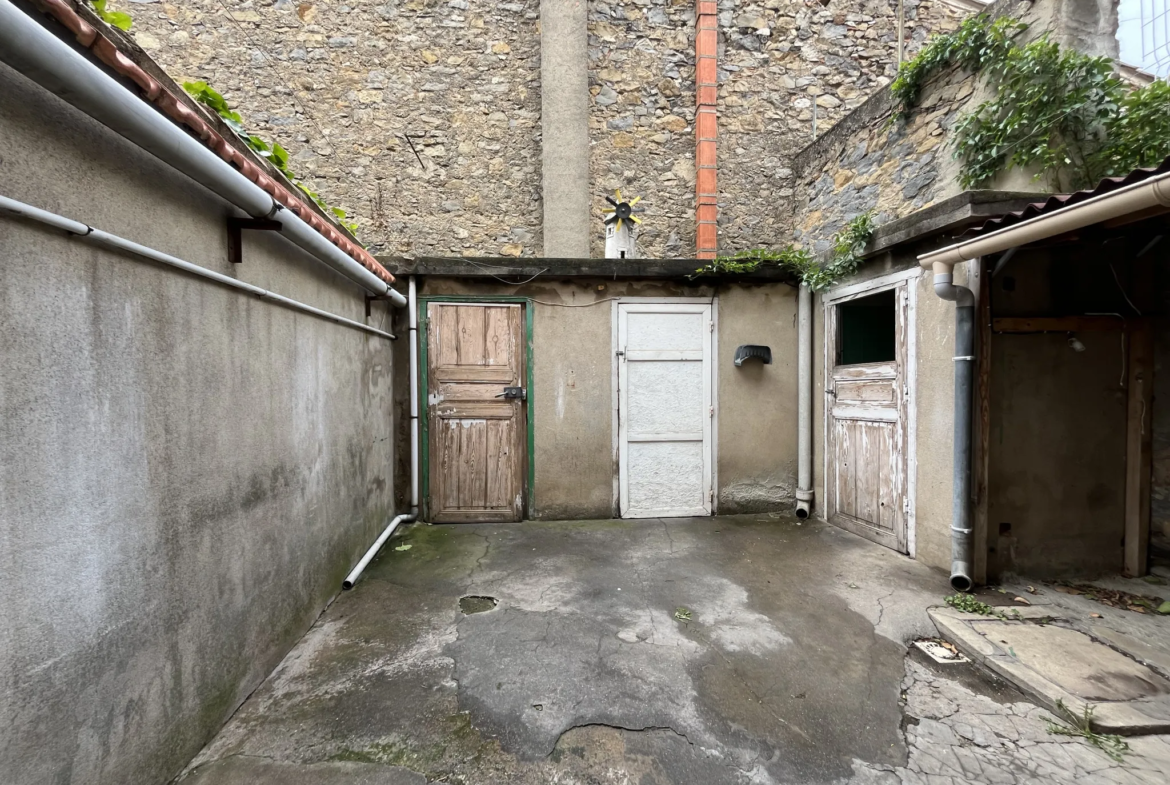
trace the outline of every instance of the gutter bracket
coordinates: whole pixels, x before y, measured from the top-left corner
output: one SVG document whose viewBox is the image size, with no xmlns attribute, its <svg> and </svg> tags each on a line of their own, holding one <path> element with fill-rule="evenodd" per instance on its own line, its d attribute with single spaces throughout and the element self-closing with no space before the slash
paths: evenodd
<svg viewBox="0 0 1170 785">
<path fill-rule="evenodd" d="M 229 216 L 226 219 L 228 239 L 228 260 L 233 264 L 242 264 L 242 229 L 281 232 L 282 226 L 280 222 L 267 218 L 249 218 L 245 219 Z"/>
<path fill-rule="evenodd" d="M 371 304 L 375 301 L 392 301 L 393 298 L 387 295 L 378 295 L 366 294 L 365 299 L 365 314 L 366 318 L 371 318 Z"/>
</svg>

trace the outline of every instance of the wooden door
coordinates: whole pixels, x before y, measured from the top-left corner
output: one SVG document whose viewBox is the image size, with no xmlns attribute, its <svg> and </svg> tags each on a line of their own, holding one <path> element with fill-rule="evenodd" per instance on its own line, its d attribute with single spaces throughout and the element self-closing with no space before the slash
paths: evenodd
<svg viewBox="0 0 1170 785">
<path fill-rule="evenodd" d="M 889 296 L 891 341 L 886 359 L 871 362 L 843 363 L 849 360 L 842 309 L 849 306 L 848 299 L 827 306 L 826 345 L 829 370 L 826 389 L 828 414 L 827 443 L 826 513 L 831 522 L 901 552 L 907 552 L 908 485 L 907 480 L 907 331 L 907 284 L 903 282 L 882 292 Z M 863 344 L 872 336 L 862 335 Z M 868 291 L 855 299 L 874 294 Z"/>
<path fill-rule="evenodd" d="M 713 320 L 711 303 L 624 303 L 618 303 L 619 498 L 622 517 L 679 517 L 711 514 L 713 505 L 712 437 L 713 404 L 712 371 Z"/>
<path fill-rule="evenodd" d="M 526 411 L 524 399 L 503 397 L 506 388 L 522 388 L 526 381 L 521 304 L 433 304 L 428 305 L 427 345 L 429 458 L 430 467 L 429 498 L 430 519 L 439 522 L 517 521 L 522 519 L 526 459 Z"/>
</svg>

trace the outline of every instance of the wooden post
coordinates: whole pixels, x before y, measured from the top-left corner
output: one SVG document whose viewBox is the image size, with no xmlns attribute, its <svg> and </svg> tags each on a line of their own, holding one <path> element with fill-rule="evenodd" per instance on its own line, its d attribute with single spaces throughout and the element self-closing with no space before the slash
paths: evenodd
<svg viewBox="0 0 1170 785">
<path fill-rule="evenodd" d="M 1154 353 L 1153 327 L 1150 319 L 1130 320 L 1126 335 L 1128 374 L 1124 555 L 1124 574 L 1131 577 L 1139 577 L 1147 573 L 1150 530 L 1150 502 L 1152 459 L 1152 409 Z"/>
</svg>

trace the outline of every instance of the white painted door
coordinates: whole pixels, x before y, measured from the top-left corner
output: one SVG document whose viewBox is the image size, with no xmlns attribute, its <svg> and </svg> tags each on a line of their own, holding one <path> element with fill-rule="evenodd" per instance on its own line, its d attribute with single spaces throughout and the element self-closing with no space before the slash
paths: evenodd
<svg viewBox="0 0 1170 785">
<path fill-rule="evenodd" d="M 826 304 L 827 393 L 829 404 L 827 436 L 828 472 L 826 486 L 827 517 L 833 523 L 902 553 L 908 552 L 907 521 L 909 510 L 907 481 L 908 335 L 913 326 L 908 317 L 909 287 L 904 281 L 876 292 L 869 290 Z M 889 313 L 881 327 L 846 319 L 844 310 L 883 295 L 889 296 L 879 305 L 866 308 Z M 864 348 L 859 358 L 849 358 L 850 332 L 855 345 L 859 338 Z M 888 332 L 888 340 L 873 352 L 874 333 Z"/>
<path fill-rule="evenodd" d="M 714 325 L 711 303 L 628 303 L 618 303 L 617 320 L 620 513 L 624 518 L 671 517 L 710 515 L 713 507 L 712 429 L 713 421 L 712 354 Z"/>
</svg>

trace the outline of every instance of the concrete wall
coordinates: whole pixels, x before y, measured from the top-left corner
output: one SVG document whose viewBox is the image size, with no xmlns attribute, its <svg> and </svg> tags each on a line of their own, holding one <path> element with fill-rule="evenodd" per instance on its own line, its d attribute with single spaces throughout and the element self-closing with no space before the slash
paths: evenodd
<svg viewBox="0 0 1170 785">
<path fill-rule="evenodd" d="M 531 393 L 535 411 L 535 517 L 547 519 L 600 518 L 616 516 L 612 322 L 614 297 L 718 297 L 718 388 L 717 497 L 721 512 L 742 512 L 781 509 L 792 503 L 795 488 L 796 432 L 795 289 L 785 284 L 702 286 L 669 282 L 584 280 L 537 282 L 518 287 L 442 278 L 424 278 L 419 295 L 474 295 L 505 294 L 532 297 L 536 302 L 533 323 L 535 389 Z M 738 369 L 732 363 L 736 346 L 747 343 L 767 344 L 773 349 L 773 366 L 752 363 Z"/>
<path fill-rule="evenodd" d="M 1072 574 L 1115 573 L 1121 569 L 1125 490 L 1127 385 L 1123 372 L 1125 363 L 1119 319 L 1117 330 L 1076 333 L 1086 350 L 1072 351 L 1064 334 L 995 334 L 992 341 L 991 388 L 991 435 L 989 459 L 989 572 L 1051 577 Z M 992 293 L 993 316 L 1036 316 L 1078 313 L 1126 313 L 1128 307 L 1118 291 L 1104 253 L 1121 262 L 1114 269 L 1126 281 L 1128 253 L 1114 245 L 1107 252 L 1099 247 L 1065 247 L 1053 252 L 1022 252 L 996 277 Z"/>
<path fill-rule="evenodd" d="M 391 342 L 256 300 L 208 282 L 92 247 L 32 224 L 0 217 L 0 496 L 0 779 L 11 784 L 166 783 L 197 752 L 310 625 L 392 510 Z M 0 181 L 5 195 L 49 209 L 350 318 L 364 319 L 363 301 L 357 289 L 274 235 L 247 233 L 242 266 L 226 263 L 225 203 L 0 65 Z M 391 318 L 379 304 L 372 322 L 390 324 Z"/>
</svg>

